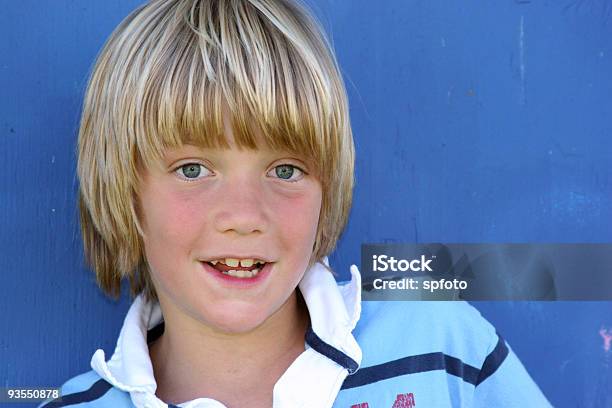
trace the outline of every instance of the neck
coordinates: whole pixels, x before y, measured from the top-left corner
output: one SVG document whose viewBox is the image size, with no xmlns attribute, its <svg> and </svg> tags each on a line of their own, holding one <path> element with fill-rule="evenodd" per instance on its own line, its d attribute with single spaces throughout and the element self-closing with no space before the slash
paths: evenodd
<svg viewBox="0 0 612 408">
<path fill-rule="evenodd" d="M 186 320 L 166 321 L 164 334 L 150 346 L 150 354 L 157 386 L 157 396 L 164 401 L 176 404 L 202 397 L 213 398 L 230 407 L 237 406 L 254 406 L 270 407 L 272 403 L 272 392 L 274 385 L 290 365 L 304 350 L 304 336 L 309 323 L 308 310 L 300 293 L 297 289 L 279 310 L 258 327 L 246 333 L 222 333 L 206 327 L 195 327 Z"/>
</svg>

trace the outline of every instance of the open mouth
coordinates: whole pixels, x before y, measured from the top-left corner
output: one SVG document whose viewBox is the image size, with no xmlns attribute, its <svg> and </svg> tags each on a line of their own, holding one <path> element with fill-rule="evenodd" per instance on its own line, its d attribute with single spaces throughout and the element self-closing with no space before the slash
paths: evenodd
<svg viewBox="0 0 612 408">
<path fill-rule="evenodd" d="M 238 278 L 252 278 L 258 275 L 259 272 L 264 268 L 267 263 L 264 261 L 257 259 L 237 259 L 227 258 L 225 259 L 214 260 L 206 262 L 206 263 L 223 274 Z"/>
</svg>

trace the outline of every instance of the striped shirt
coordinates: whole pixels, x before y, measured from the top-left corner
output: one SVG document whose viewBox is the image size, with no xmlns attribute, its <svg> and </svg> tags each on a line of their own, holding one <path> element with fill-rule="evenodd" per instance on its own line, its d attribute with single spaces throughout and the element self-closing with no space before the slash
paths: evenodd
<svg viewBox="0 0 612 408">
<path fill-rule="evenodd" d="M 507 343 L 473 306 L 465 302 L 397 302 L 361 302 L 361 278 L 356 266 L 351 266 L 352 280 L 338 284 L 322 264 L 316 264 L 307 271 L 299 286 L 309 311 L 311 322 L 305 337 L 305 350 L 281 376 L 274 387 L 273 404 L 275 408 L 314 408 L 489 407 L 551 407 L 548 402 Z M 145 303 L 140 295 L 134 301 L 126 317 L 113 355 L 107 362 L 103 350 L 96 350 L 91 361 L 92 370 L 68 380 L 61 388 L 62 399 L 43 403 L 40 407 L 51 408 L 69 406 L 158 408 L 165 407 L 197 408 L 225 408 L 221 402 L 204 397 L 174 405 L 165 403 L 155 395 L 156 385 L 147 345 L 163 334 L 164 325 L 159 303 Z"/>
</svg>

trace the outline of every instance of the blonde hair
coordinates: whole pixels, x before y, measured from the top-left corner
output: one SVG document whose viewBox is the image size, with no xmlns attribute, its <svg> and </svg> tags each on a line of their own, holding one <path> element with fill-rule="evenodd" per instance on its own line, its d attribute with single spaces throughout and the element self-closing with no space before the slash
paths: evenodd
<svg viewBox="0 0 612 408">
<path fill-rule="evenodd" d="M 113 32 L 99 55 L 90 78 L 84 102 L 78 144 L 79 208 L 86 260 L 96 273 L 98 285 L 115 299 L 120 295 L 122 278 L 129 278 L 132 297 L 144 291 L 147 299 L 157 299 L 145 257 L 137 201 L 141 166 L 159 162 L 166 148 L 179 147 L 186 142 L 204 147 L 229 147 L 223 132 L 223 105 L 229 109 L 236 145 L 256 149 L 255 129 L 259 129 L 269 147 L 293 152 L 313 161 L 323 189 L 321 212 L 310 266 L 332 251 L 347 221 L 352 199 L 354 152 L 346 92 L 332 49 L 323 31 L 303 5 L 291 0 L 153 0 L 133 11 Z"/>
</svg>

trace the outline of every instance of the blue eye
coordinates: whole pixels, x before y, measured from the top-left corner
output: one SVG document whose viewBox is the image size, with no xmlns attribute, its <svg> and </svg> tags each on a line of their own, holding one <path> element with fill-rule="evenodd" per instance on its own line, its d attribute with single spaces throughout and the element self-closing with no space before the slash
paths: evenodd
<svg viewBox="0 0 612 408">
<path fill-rule="evenodd" d="M 176 171 L 184 178 L 190 180 L 197 180 L 201 174 L 207 175 L 211 173 L 204 165 L 197 163 L 188 163 L 179 167 Z"/>
<path fill-rule="evenodd" d="M 282 164 L 275 167 L 269 172 L 271 173 L 273 172 L 277 178 L 291 182 L 295 182 L 299 180 L 303 177 L 304 173 L 301 169 L 296 166 L 289 164 Z"/>
</svg>

